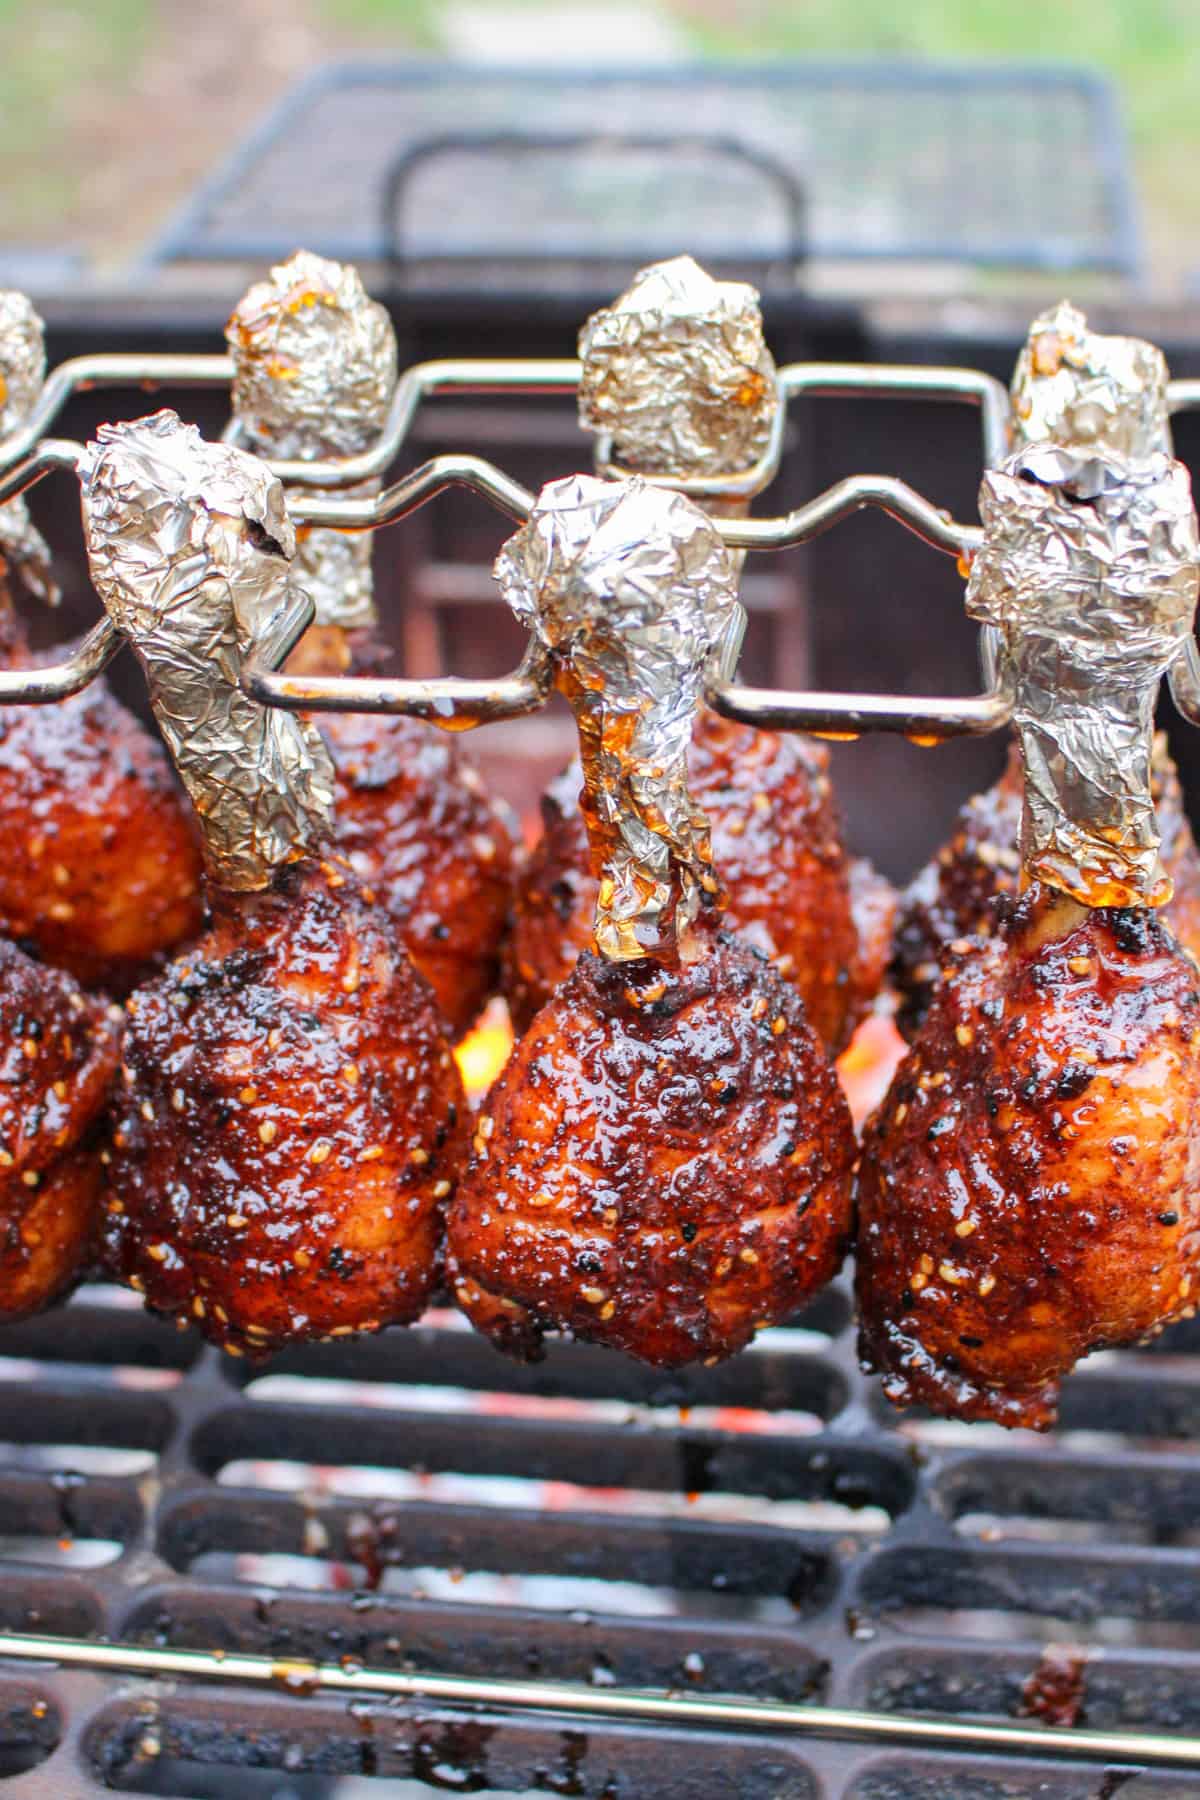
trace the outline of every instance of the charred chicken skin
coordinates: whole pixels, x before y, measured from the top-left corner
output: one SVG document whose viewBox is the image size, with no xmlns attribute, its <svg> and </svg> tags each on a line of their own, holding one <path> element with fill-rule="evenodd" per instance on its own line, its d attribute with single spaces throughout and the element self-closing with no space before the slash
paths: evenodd
<svg viewBox="0 0 1200 1800">
<path fill-rule="evenodd" d="M 150 1308 L 194 1321 L 224 1348 L 257 1356 L 289 1343 L 413 1321 L 426 1306 L 438 1274 L 443 1214 L 465 1150 L 465 1108 L 459 1077 L 426 985 L 415 975 L 385 916 L 365 903 L 334 863 L 283 872 L 266 893 L 214 893 L 212 929 L 196 947 L 129 999 L 124 1078 L 115 1109 L 104 1251 L 111 1273 L 143 1293 Z"/>
<path fill-rule="evenodd" d="M 882 878 L 847 861 L 824 748 L 802 738 L 755 730 L 705 710 L 698 717 L 689 764 L 690 789 L 709 820 L 715 861 L 729 888 L 726 924 L 767 956 L 800 990 L 810 1024 L 834 1051 L 843 1048 L 883 979 L 888 928 Z M 506 952 L 505 989 L 518 1029 L 525 1027 L 564 979 L 589 942 L 598 884 L 590 869 L 587 833 L 578 802 L 582 775 L 576 764 L 555 782 L 542 801 L 543 834 L 518 882 L 513 929 Z M 865 929 L 861 942 L 855 916 L 856 886 Z"/>
<path fill-rule="evenodd" d="M 319 723 L 333 757 L 336 779 L 336 842 L 366 890 L 387 910 L 416 968 L 430 985 L 443 1016 L 456 1037 L 468 1030 L 495 988 L 512 893 L 514 846 L 506 824 L 488 799 L 476 768 L 437 729 L 407 718 L 348 714 L 324 716 Z"/>
<path fill-rule="evenodd" d="M 0 937 L 0 1319 L 10 1321 L 34 1313 L 68 1291 L 85 1268 L 96 1241 L 103 1173 L 97 1139 L 111 1083 L 119 1063 L 121 1026 L 104 1002 L 83 993 L 68 974 L 38 965 L 13 944 Z"/>
<path fill-rule="evenodd" d="M 891 974 L 901 1000 L 896 1022 L 911 1041 L 927 1013 L 939 975 L 939 960 L 946 945 L 976 935 L 989 936 L 993 928 L 995 896 L 1017 893 L 1020 867 L 1019 845 L 1023 788 L 1019 755 L 1014 744 L 1004 774 L 991 788 L 969 800 L 960 812 L 951 840 L 914 880 L 899 902 Z M 1164 913 L 1183 948 L 1200 956 L 1200 860 L 1186 813 L 1177 771 L 1161 736 L 1154 745 L 1151 788 L 1162 836 L 1160 858 L 1176 889 Z"/>
<path fill-rule="evenodd" d="M 1151 909 L 1088 909 L 1035 885 L 1010 911 L 990 940 L 950 951 L 924 1026 L 865 1136 L 859 1183 L 858 1292 L 861 1354 L 896 1404 L 918 1403 L 959 1417 L 1044 1428 L 1053 1423 L 1059 1379 L 1088 1351 L 1138 1340 L 1193 1310 L 1200 1293 L 1200 1157 L 1193 1123 L 1200 1100 L 1200 978 L 1162 918 Z"/>
<path fill-rule="evenodd" d="M 535 1018 L 511 1057 L 478 1124 L 472 1162 L 449 1214 L 448 1275 L 459 1303 L 478 1328 L 515 1355 L 535 1356 L 545 1330 L 563 1329 L 665 1367 L 729 1357 L 760 1329 L 788 1317 L 837 1272 L 849 1236 L 854 1139 L 845 1100 L 795 989 L 744 941 L 722 932 L 692 965 L 670 967 L 653 960 L 614 965 L 585 949 L 562 989 Z"/>
<path fill-rule="evenodd" d="M 160 744 L 98 684 L 53 706 L 17 705 L 0 708 L 0 835 L 6 848 L 0 863 L 0 929 L 46 961 L 69 971 L 82 983 L 124 993 L 154 962 L 199 931 L 202 920 L 199 844 Z M 9 667 L 31 660 L 14 623 L 0 624 L 0 662 Z"/>
</svg>

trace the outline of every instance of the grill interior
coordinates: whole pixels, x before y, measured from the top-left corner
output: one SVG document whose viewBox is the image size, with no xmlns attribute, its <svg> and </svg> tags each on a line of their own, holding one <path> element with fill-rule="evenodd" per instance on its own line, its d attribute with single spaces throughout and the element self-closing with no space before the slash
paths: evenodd
<svg viewBox="0 0 1200 1800">
<path fill-rule="evenodd" d="M 267 1697 L 230 1683 L 164 1684 L 87 1673 L 0 1678 L 0 1779 L 13 1794 L 263 1795 L 275 1800 L 349 1800 L 446 1792 L 757 1800 L 894 1800 L 1194 1793 L 1171 1775 L 739 1734 L 464 1713 L 316 1694 L 288 1663 L 311 1660 L 482 1677 L 541 1678 L 975 1718 L 1056 1717 L 1062 1701 L 1090 1728 L 1200 1731 L 1198 1458 L 1200 1332 L 1190 1323 L 1148 1350 L 1093 1358 L 1066 1385 L 1061 1432 L 1049 1438 L 888 1419 L 854 1363 L 849 1301 L 842 1288 L 726 1366 L 666 1378 L 582 1345 L 554 1344 L 544 1365 L 512 1367 L 450 1315 L 363 1343 L 317 1346 L 254 1369 L 146 1317 L 124 1293 L 94 1286 L 58 1313 L 6 1331 L 0 1368 L 0 1623 L 7 1630 L 264 1655 L 283 1665 Z"/>
</svg>

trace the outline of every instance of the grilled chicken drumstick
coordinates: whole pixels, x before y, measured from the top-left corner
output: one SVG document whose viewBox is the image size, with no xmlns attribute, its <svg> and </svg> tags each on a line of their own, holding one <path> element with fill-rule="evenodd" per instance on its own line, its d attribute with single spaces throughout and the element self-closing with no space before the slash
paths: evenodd
<svg viewBox="0 0 1200 1800">
<path fill-rule="evenodd" d="M 511 902 L 514 848 L 508 827 L 488 798 L 475 765 L 435 727 L 401 716 L 322 714 L 318 723 L 332 754 L 336 780 L 336 846 L 391 916 L 412 959 L 431 987 L 455 1036 L 470 1028 L 497 983 L 500 946 Z M 299 252 L 247 292 L 229 322 L 226 334 L 235 367 L 234 414 L 249 445 L 264 456 L 310 459 L 359 453 L 379 439 L 396 386 L 397 350 L 386 309 L 367 297 L 355 268 Z M 315 602 L 316 618 L 290 665 L 307 673 L 341 672 L 368 649 L 378 619 L 374 608 L 370 536 L 309 527 L 299 531 L 295 578 Z M 371 481 L 353 492 L 375 491 Z"/>
<path fill-rule="evenodd" d="M 120 1016 L 101 999 L 84 994 L 70 974 L 37 964 L 12 943 L 0 937 L 0 1322 L 32 1314 L 67 1292 L 86 1267 L 96 1244 L 103 1174 L 97 1142 L 104 1110 L 120 1056 Z"/>
<path fill-rule="evenodd" d="M 67 969 L 83 984 L 124 992 L 163 954 L 195 934 L 201 923 L 199 844 L 161 747 L 99 683 L 55 705 L 0 706 L 0 930 L 45 961 Z M 0 585 L 0 666 L 27 666 L 33 659 L 10 599 L 15 581 L 43 598 L 55 598 L 46 549 L 19 497 L 0 508 L 0 556 L 7 578 Z M 0 437 L 22 424 L 40 392 L 45 362 L 41 322 L 24 295 L 0 292 Z"/>
<path fill-rule="evenodd" d="M 883 981 L 890 937 L 891 889 L 868 865 L 849 861 L 823 746 L 734 723 L 704 709 L 696 720 L 689 772 L 691 792 L 710 820 L 714 857 L 728 884 L 727 925 L 773 960 L 800 990 L 810 1022 L 833 1051 L 842 1049 Z M 740 475 L 762 458 L 779 403 L 774 364 L 765 344 L 757 293 L 746 284 L 714 281 L 688 256 L 644 268 L 614 305 L 591 316 L 580 333 L 580 421 L 587 429 L 608 435 L 623 469 L 664 480 Z M 548 1000 L 590 939 L 596 891 L 578 799 L 582 777 L 577 764 L 553 785 L 543 801 L 543 835 L 518 882 L 513 928 L 506 951 L 505 990 L 519 1029 Z M 746 501 L 717 499 L 707 509 L 725 515 L 745 513 Z"/>
<path fill-rule="evenodd" d="M 1012 434 L 1017 448 L 1041 441 L 1138 460 L 1171 449 L 1167 401 L 1167 369 L 1161 350 L 1141 339 L 1103 336 L 1090 330 L 1084 315 L 1064 301 L 1034 321 L 1017 363 L 1012 384 Z M 1014 746 L 1006 772 L 990 790 L 971 799 L 960 812 L 951 839 L 902 896 L 896 918 L 892 981 L 901 999 L 896 1022 L 910 1039 L 927 1012 L 945 946 L 991 928 L 995 895 L 1015 892 L 1019 868 L 1018 840 L 1022 803 L 1020 763 Z M 1166 916 L 1185 948 L 1200 951 L 1200 865 L 1165 737 L 1155 739 L 1151 778 L 1162 838 L 1162 860 L 1176 887 Z"/>
<path fill-rule="evenodd" d="M 365 902 L 341 858 L 316 859 L 331 821 L 333 776 L 324 742 L 310 724 L 251 702 L 236 683 L 249 651 L 286 601 L 294 539 L 279 485 L 255 459 L 232 447 L 208 445 L 169 412 L 101 430 L 83 465 L 85 527 L 93 579 L 114 620 L 127 632 L 145 668 L 157 717 L 204 828 L 213 919 L 206 937 L 129 1000 L 124 1069 L 113 1129 L 104 1252 L 111 1272 L 143 1293 L 152 1309 L 194 1320 L 224 1348 L 257 1354 L 301 1340 L 414 1320 L 437 1279 L 442 1216 L 460 1161 L 465 1103 L 429 990 L 412 968 L 385 912 Z"/>
<path fill-rule="evenodd" d="M 1193 629 L 1199 554 L 1187 472 L 1161 453 L 1132 463 L 1044 444 L 1016 454 L 983 484 L 984 543 L 972 566 L 968 611 L 999 629 L 1011 678 L 1025 786 L 1020 852 L 1028 891 L 1001 911 L 993 935 L 952 947 L 925 1021 L 865 1137 L 859 1185 L 860 1350 L 892 1399 L 966 1417 L 1040 1427 L 1053 1423 L 1059 1380 L 1087 1351 L 1143 1338 L 1194 1309 L 1200 1284 L 1200 978 L 1161 911 L 1171 894 L 1150 793 L 1151 722 L 1158 683 Z"/>
<path fill-rule="evenodd" d="M 583 807 L 598 875 L 595 941 L 519 1042 L 477 1122 L 473 1158 L 448 1218 L 448 1273 L 459 1303 L 478 1327 L 515 1354 L 535 1356 L 545 1330 L 565 1329 L 664 1366 L 721 1359 L 745 1345 L 759 1328 L 786 1318 L 836 1272 L 848 1233 L 854 1132 L 835 1076 L 795 989 L 759 953 L 719 928 L 720 887 L 712 865 L 707 822 L 687 790 L 686 763 L 694 711 L 718 642 L 735 621 L 735 570 L 706 516 L 681 496 L 634 481 L 619 484 L 579 478 L 552 484 L 498 561 L 497 575 L 512 606 L 535 631 L 578 718 L 584 769 Z"/>
</svg>

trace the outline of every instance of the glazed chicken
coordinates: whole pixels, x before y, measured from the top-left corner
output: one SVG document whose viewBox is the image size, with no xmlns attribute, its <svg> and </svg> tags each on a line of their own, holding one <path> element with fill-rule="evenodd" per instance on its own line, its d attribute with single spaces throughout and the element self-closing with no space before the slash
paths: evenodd
<svg viewBox="0 0 1200 1800">
<path fill-rule="evenodd" d="M 500 951 L 511 903 L 514 857 L 513 837 L 470 760 L 435 727 L 405 717 L 328 713 L 317 720 L 332 756 L 337 782 L 337 844 L 366 888 L 387 908 L 414 963 L 433 989 L 443 1016 L 456 1037 L 469 1029 L 497 985 Z M 385 309 L 368 298 L 355 268 L 299 251 L 249 290 L 233 313 L 226 334 L 235 368 L 234 413 L 248 441 L 264 456 L 312 457 L 346 455 L 371 447 L 383 429 L 396 385 L 397 354 L 394 331 Z M 316 620 L 288 666 L 306 674 L 342 673 L 377 659 L 370 537 L 306 527 L 298 534 L 297 575 L 316 606 Z"/>
<path fill-rule="evenodd" d="M 993 928 L 995 896 L 1017 892 L 1020 866 L 1019 843 L 1023 788 L 1018 750 L 1014 744 L 1004 774 L 992 788 L 968 801 L 960 812 L 952 838 L 902 895 L 897 912 L 891 978 L 900 1000 L 896 1023 L 911 1040 L 926 1016 L 939 973 L 940 958 L 948 944 L 977 935 L 988 936 Z M 1156 735 L 1151 768 L 1151 786 L 1161 834 L 1161 861 L 1174 883 L 1174 895 L 1163 911 L 1182 948 L 1200 956 L 1200 860 L 1187 816 L 1177 771 L 1167 750 L 1165 734 Z"/>
<path fill-rule="evenodd" d="M 1200 543 L 1187 472 L 1160 452 L 1137 463 L 1045 445 L 1017 453 L 982 482 L 983 537 L 966 591 L 969 615 L 996 628 L 1013 695 L 1022 781 L 1017 859 L 1026 892 L 992 898 L 987 932 L 951 941 L 925 1017 L 865 1138 L 860 1169 L 857 1289 L 863 1366 L 881 1372 L 888 1397 L 964 1417 L 1044 1428 L 1054 1421 L 1059 1380 L 1090 1350 L 1141 1340 L 1194 1309 L 1200 1282 L 1200 970 L 1172 933 L 1161 814 L 1175 808 L 1174 848 L 1195 862 L 1169 771 L 1157 812 L 1152 797 L 1152 718 L 1159 684 L 1191 636 L 1200 580 Z M 960 905 L 1015 874 L 1012 835 L 999 852 L 989 831 L 1012 814 L 1015 777 L 967 815 L 971 852 L 946 863 L 948 904 Z"/>
<path fill-rule="evenodd" d="M 890 1399 L 960 1416 L 1044 1428 L 1053 1422 L 1059 1380 L 1087 1351 L 1138 1340 L 1191 1311 L 1200 1295 L 1200 1144 L 1194 1122 L 1200 1102 L 1200 978 L 1159 913 L 1145 908 L 1089 910 L 1039 885 L 1013 903 L 989 940 L 951 951 L 924 1024 L 865 1138 L 859 1183 L 858 1290 L 863 1362 L 881 1373 Z"/>
<path fill-rule="evenodd" d="M 459 1304 L 478 1327 L 514 1354 L 535 1356 L 546 1330 L 566 1330 L 663 1366 L 717 1360 L 743 1347 L 760 1328 L 788 1317 L 837 1271 L 849 1232 L 854 1133 L 836 1077 L 796 990 L 754 947 L 714 926 L 720 899 L 705 820 L 686 786 L 687 752 L 705 659 L 734 600 L 734 573 L 718 534 L 690 501 L 643 485 L 578 480 L 552 484 L 496 566 L 510 603 L 540 631 L 579 723 L 585 770 L 585 815 L 596 871 L 595 942 L 526 1029 L 477 1122 L 472 1160 L 448 1217 L 448 1275 Z M 654 579 L 634 584 L 626 571 L 644 555 Z"/>
<path fill-rule="evenodd" d="M 103 1173 L 98 1139 L 109 1091 L 120 1059 L 121 1017 L 102 1000 L 84 994 L 70 974 L 38 965 L 13 944 L 0 937 L 0 1320 L 9 1321 L 34 1313 L 66 1293 L 85 1270 L 97 1241 Z"/>
<path fill-rule="evenodd" d="M 204 824 L 212 929 L 162 975 L 129 997 L 123 1085 L 114 1108 L 104 1249 L 108 1271 L 140 1291 L 152 1309 L 190 1320 L 228 1350 L 259 1355 L 289 1343 L 409 1321 L 420 1315 L 438 1279 L 442 1217 L 464 1151 L 465 1107 L 459 1076 L 428 987 L 413 969 L 386 913 L 363 898 L 343 857 L 320 854 L 332 826 L 333 772 L 321 737 L 308 722 L 249 700 L 237 679 L 260 635 L 286 604 L 294 538 L 279 484 L 257 460 L 231 447 L 209 445 L 169 412 L 127 426 L 102 428 L 84 463 L 85 524 L 93 579 L 115 622 L 130 635 L 178 770 Z"/>
<path fill-rule="evenodd" d="M 202 920 L 200 844 L 160 745 L 100 684 L 57 704 L 0 706 L 0 839 L 0 929 L 45 961 L 70 971 L 81 983 L 123 994 L 168 951 L 197 934 Z M 0 619 L 0 657 L 7 666 L 24 666 L 33 660 L 12 615 Z"/>
<path fill-rule="evenodd" d="M 809 1022 L 834 1053 L 843 1048 L 882 982 L 890 933 L 889 888 L 869 867 L 847 861 L 824 748 L 799 736 L 783 736 L 730 722 L 705 708 L 696 721 L 689 764 L 690 792 L 709 818 L 715 861 L 728 885 L 727 925 L 770 959 L 800 990 Z M 518 1029 L 523 1029 L 564 979 L 589 941 L 598 884 L 591 872 L 586 829 L 578 801 L 582 773 L 577 763 L 551 786 L 542 801 L 543 834 L 518 880 L 513 926 L 505 954 L 505 991 Z"/>
<path fill-rule="evenodd" d="M 160 746 L 98 683 L 88 689 L 58 704 L 0 706 L 0 931 L 18 940 L 40 958 L 70 971 L 83 984 L 123 992 L 152 964 L 200 929 L 200 848 Z M 11 602 L 18 587 L 46 602 L 57 599 L 48 552 L 20 496 L 0 507 L 0 667 L 24 667 L 35 661 Z M 24 295 L 6 290 L 0 293 L 0 437 L 24 425 L 42 389 L 46 363 L 42 322 Z"/>
<path fill-rule="evenodd" d="M 104 1247 L 107 1268 L 158 1311 L 194 1320 L 224 1348 L 258 1355 L 296 1341 L 414 1321 L 427 1306 L 438 1273 L 444 1206 L 465 1150 L 466 1103 L 428 988 L 415 976 L 385 914 L 367 904 L 333 863 L 285 870 L 264 894 L 214 894 L 212 929 L 161 977 L 129 997 L 124 1084 L 115 1108 Z"/>
<path fill-rule="evenodd" d="M 455 1297 L 475 1325 L 515 1355 L 535 1357 L 546 1330 L 566 1330 L 665 1367 L 723 1358 L 745 1346 L 760 1328 L 787 1318 L 837 1273 L 850 1235 L 849 1182 L 856 1151 L 845 1100 L 796 992 L 752 947 L 720 932 L 694 964 L 672 967 L 655 959 L 617 965 L 585 949 L 567 981 L 529 1026 L 493 1090 L 477 1127 L 472 1162 L 449 1215 L 448 1240 Z"/>
</svg>

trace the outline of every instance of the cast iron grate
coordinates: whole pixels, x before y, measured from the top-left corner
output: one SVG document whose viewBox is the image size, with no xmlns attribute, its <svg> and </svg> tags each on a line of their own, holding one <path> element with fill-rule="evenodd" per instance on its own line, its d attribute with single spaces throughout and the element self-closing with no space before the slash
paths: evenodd
<svg viewBox="0 0 1200 1800">
<path fill-rule="evenodd" d="M 888 1417 L 854 1365 L 849 1299 L 841 1288 L 725 1366 L 666 1377 L 587 1346 L 560 1344 L 535 1368 L 511 1366 L 449 1314 L 380 1338 L 295 1352 L 256 1369 L 147 1318 L 127 1294 L 88 1287 L 63 1310 L 5 1331 L 0 1366 L 0 1628 L 13 1631 L 471 1677 L 547 1679 L 1002 1721 L 1021 1716 L 1030 1678 L 1057 1669 L 1081 1722 L 1093 1728 L 1200 1733 L 1200 1459 L 1200 1363 L 1196 1325 L 1181 1327 L 1147 1351 L 1097 1357 L 1068 1383 L 1061 1432 L 1048 1438 Z M 233 1682 L 174 1683 L 12 1667 L 0 1677 L 0 1787 L 16 1795 L 134 1794 L 360 1800 L 451 1792 L 586 1796 L 602 1800 L 931 1800 L 1191 1794 L 1194 1777 L 644 1725 L 561 1725 L 528 1713 L 465 1713 L 309 1692 L 302 1676 L 255 1695 Z"/>
</svg>

